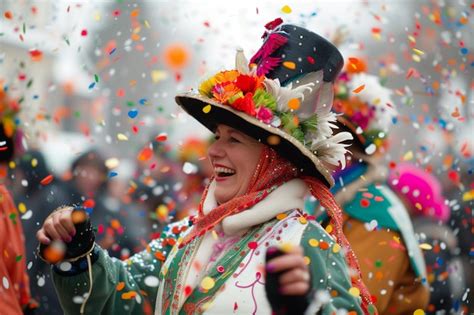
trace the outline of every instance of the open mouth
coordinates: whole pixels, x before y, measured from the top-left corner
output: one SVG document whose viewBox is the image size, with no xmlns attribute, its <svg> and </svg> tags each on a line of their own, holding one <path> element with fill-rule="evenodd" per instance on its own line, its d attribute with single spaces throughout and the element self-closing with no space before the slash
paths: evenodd
<svg viewBox="0 0 474 315">
<path fill-rule="evenodd" d="M 214 168 L 214 171 L 217 177 L 217 178 L 221 179 L 226 178 L 232 176 L 236 173 L 235 170 L 225 167 L 220 166 Z"/>
</svg>

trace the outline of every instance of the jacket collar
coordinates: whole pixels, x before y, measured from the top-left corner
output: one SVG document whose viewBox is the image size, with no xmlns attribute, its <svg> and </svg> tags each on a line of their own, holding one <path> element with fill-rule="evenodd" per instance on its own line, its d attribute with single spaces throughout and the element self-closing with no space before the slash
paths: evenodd
<svg viewBox="0 0 474 315">
<path fill-rule="evenodd" d="M 227 235 L 233 235 L 243 232 L 251 227 L 265 222 L 272 219 L 281 213 L 294 209 L 304 209 L 304 197 L 308 192 L 308 188 L 302 179 L 294 179 L 285 183 L 273 191 L 264 199 L 252 207 L 234 215 L 228 216 L 223 220 L 221 225 L 223 232 Z M 214 180 L 210 185 L 206 199 L 203 205 L 203 210 L 204 214 L 208 213 L 217 206 L 217 204 L 214 193 L 215 191 L 216 183 Z"/>
</svg>

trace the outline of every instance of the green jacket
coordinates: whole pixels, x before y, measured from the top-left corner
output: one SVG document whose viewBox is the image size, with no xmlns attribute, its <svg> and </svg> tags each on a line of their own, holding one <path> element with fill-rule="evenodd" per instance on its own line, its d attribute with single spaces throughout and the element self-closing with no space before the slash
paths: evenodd
<svg viewBox="0 0 474 315">
<path fill-rule="evenodd" d="M 178 270 L 183 267 L 179 262 L 193 254 L 188 252 L 190 244 L 180 249 L 175 245 L 172 255 L 168 255 L 176 241 L 188 225 L 188 221 L 184 220 L 170 226 L 160 239 L 152 241 L 146 250 L 125 261 L 110 258 L 104 250 L 97 248 L 98 259 L 93 263 L 92 272 L 93 288 L 85 306 L 85 314 L 154 314 L 159 285 L 163 285 L 162 292 L 164 299 L 177 291 L 176 285 L 179 281 Z M 298 238 L 310 267 L 314 292 L 328 292 L 332 299 L 322 306 L 322 314 L 331 314 L 338 309 L 352 310 L 361 315 L 360 300 L 349 293 L 350 284 L 345 261 L 331 237 L 316 223 L 310 222 L 302 224 L 298 218 L 303 216 L 295 211 L 282 221 L 275 220 L 251 229 L 242 240 L 243 244 L 259 235 L 256 241 L 267 239 L 270 234 L 265 232 L 269 227 L 274 232 L 285 226 L 291 239 Z M 234 281 L 244 283 L 246 278 L 255 277 L 255 270 L 249 270 L 236 279 L 231 277 L 232 273 L 220 279 L 215 273 L 208 275 L 217 280 L 215 287 L 208 291 L 194 290 L 179 309 L 173 310 L 173 296 L 164 308 L 165 300 L 160 301 L 162 314 L 176 313 L 185 314 L 191 300 L 195 306 L 192 313 L 218 314 L 223 310 L 228 309 L 238 303 L 237 313 L 247 314 L 254 309 L 253 305 L 235 302 L 236 297 L 231 290 L 239 289 L 228 284 Z M 79 314 L 84 295 L 89 289 L 89 275 L 87 271 L 73 276 L 61 275 L 57 272 L 53 272 L 54 281 L 61 304 L 66 314 Z M 254 251 L 265 244 L 259 244 L 257 249 L 251 249 L 247 246 L 241 250 L 247 252 L 243 257 L 240 253 L 233 258 L 227 253 L 220 261 L 226 261 L 223 268 L 236 270 L 242 261 L 251 256 L 255 258 Z M 259 313 L 269 313 L 267 300 L 258 300 Z M 162 271 L 163 263 L 167 256 L 172 261 L 167 261 L 167 271 L 165 276 Z M 214 305 L 206 310 L 205 301 L 214 300 Z M 264 290 L 264 286 L 258 283 L 259 290 Z"/>
</svg>

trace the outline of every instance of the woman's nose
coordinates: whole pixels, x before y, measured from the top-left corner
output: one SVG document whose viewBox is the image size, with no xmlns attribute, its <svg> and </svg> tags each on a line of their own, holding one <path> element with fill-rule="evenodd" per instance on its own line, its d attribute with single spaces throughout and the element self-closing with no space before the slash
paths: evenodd
<svg viewBox="0 0 474 315">
<path fill-rule="evenodd" d="M 208 152 L 208 154 L 211 159 L 214 158 L 220 158 L 224 156 L 225 154 L 224 149 L 223 151 L 222 143 L 218 140 L 217 140 L 209 147 Z"/>
</svg>

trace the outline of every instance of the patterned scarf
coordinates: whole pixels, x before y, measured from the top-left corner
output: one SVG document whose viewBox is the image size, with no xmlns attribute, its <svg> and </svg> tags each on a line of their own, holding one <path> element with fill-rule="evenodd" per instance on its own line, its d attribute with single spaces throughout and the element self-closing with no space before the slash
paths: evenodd
<svg viewBox="0 0 474 315">
<path fill-rule="evenodd" d="M 283 158 L 268 146 L 264 146 L 258 164 L 250 182 L 246 194 L 232 199 L 224 203 L 219 205 L 208 213 L 204 215 L 203 208 L 204 202 L 206 199 L 210 184 L 206 188 L 201 199 L 197 217 L 193 218 L 193 227 L 190 233 L 186 235 L 180 245 L 180 248 L 186 245 L 197 237 L 202 235 L 211 230 L 225 218 L 228 216 L 236 214 L 250 208 L 261 201 L 277 188 L 286 182 L 290 180 L 298 177 L 304 180 L 310 191 L 313 196 L 318 199 L 321 204 L 326 210 L 331 219 L 331 223 L 334 228 L 330 234 L 334 237 L 339 245 L 344 249 L 345 257 L 350 269 L 356 272 L 356 276 L 351 278 L 352 285 L 359 289 L 362 300 L 362 306 L 365 313 L 368 313 L 368 307 L 371 302 L 370 295 L 366 287 L 361 278 L 360 268 L 356 257 L 343 233 L 343 224 L 342 211 L 327 186 L 318 179 L 307 176 L 300 176 L 296 167 L 291 163 Z"/>
<path fill-rule="evenodd" d="M 227 216 L 236 214 L 242 211 L 250 208 L 261 201 L 273 191 L 284 183 L 292 179 L 297 177 L 297 169 L 288 161 L 284 159 L 268 146 L 264 146 L 258 164 L 250 182 L 246 194 L 232 199 L 224 203 L 219 205 L 208 213 L 204 215 L 203 207 L 210 185 L 207 186 L 201 199 L 198 209 L 198 216 L 193 219 L 193 226 L 192 230 L 183 240 L 180 246 L 184 246 L 198 236 L 204 235 L 205 232 L 211 230 Z"/>
</svg>

